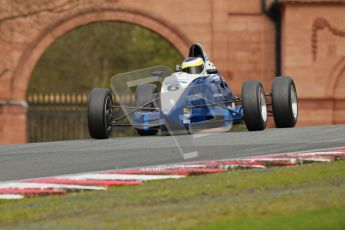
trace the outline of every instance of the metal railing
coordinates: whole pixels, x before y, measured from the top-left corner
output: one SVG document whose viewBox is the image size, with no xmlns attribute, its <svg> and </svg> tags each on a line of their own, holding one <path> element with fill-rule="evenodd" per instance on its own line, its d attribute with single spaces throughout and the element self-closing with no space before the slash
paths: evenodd
<svg viewBox="0 0 345 230">
<path fill-rule="evenodd" d="M 27 132 L 28 142 L 40 142 L 64 140 L 89 139 L 90 137 L 87 124 L 87 109 L 88 93 L 35 93 L 28 95 L 27 100 L 29 106 L 27 116 Z M 125 127 L 121 127 L 114 130 L 113 131 L 112 137 L 118 136 L 135 135 L 135 132 L 129 128 Z"/>
</svg>

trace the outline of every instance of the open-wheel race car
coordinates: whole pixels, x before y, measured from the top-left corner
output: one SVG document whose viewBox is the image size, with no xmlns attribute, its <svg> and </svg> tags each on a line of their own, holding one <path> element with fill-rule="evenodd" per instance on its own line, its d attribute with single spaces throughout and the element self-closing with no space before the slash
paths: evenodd
<svg viewBox="0 0 345 230">
<path fill-rule="evenodd" d="M 95 88 L 90 92 L 88 106 L 88 126 L 91 137 L 98 139 L 104 139 L 109 137 L 114 126 L 133 126 L 140 135 L 157 135 L 160 130 L 169 134 L 180 133 L 192 133 L 199 130 L 223 128 L 227 130 L 231 129 L 232 125 L 238 123 L 244 123 L 249 131 L 265 130 L 268 116 L 273 116 L 276 128 L 287 128 L 294 127 L 298 118 L 298 109 L 296 88 L 293 79 L 287 76 L 275 77 L 272 82 L 272 92 L 266 95 L 262 83 L 256 80 L 248 80 L 243 83 L 240 97 L 233 95 L 227 83 L 214 65 L 208 58 L 200 44 L 192 44 L 188 56 L 181 65 L 177 65 L 175 72 L 165 66 L 157 66 L 114 76 L 111 81 L 112 90 L 103 88 Z M 270 103 L 265 102 L 269 96 Z M 116 97 L 116 104 L 113 103 Z"/>
</svg>

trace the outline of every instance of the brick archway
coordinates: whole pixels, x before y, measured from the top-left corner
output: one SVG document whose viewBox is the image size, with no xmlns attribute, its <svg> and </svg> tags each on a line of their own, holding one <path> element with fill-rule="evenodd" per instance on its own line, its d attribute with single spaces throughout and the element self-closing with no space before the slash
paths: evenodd
<svg viewBox="0 0 345 230">
<path fill-rule="evenodd" d="M 54 41 L 68 32 L 78 27 L 95 22 L 108 21 L 121 21 L 139 25 L 159 34 L 173 45 L 182 55 L 186 54 L 191 43 L 187 37 L 174 26 L 160 18 L 152 15 L 143 11 L 128 9 L 97 9 L 99 10 L 81 12 L 63 19 L 43 30 L 37 37 L 28 47 L 23 53 L 14 72 L 14 78 L 12 82 L 12 98 L 19 100 L 25 100 L 27 89 L 31 76 L 32 72 L 40 57 L 45 51 Z"/>
</svg>

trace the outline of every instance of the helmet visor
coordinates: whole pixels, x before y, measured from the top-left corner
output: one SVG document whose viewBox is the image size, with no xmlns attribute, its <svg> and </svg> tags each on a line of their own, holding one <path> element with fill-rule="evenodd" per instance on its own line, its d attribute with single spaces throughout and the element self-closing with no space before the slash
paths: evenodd
<svg viewBox="0 0 345 230">
<path fill-rule="evenodd" d="M 204 67 L 203 65 L 198 65 L 200 66 L 193 66 L 182 68 L 182 72 L 183 72 L 191 74 L 199 74 L 203 71 Z"/>
</svg>

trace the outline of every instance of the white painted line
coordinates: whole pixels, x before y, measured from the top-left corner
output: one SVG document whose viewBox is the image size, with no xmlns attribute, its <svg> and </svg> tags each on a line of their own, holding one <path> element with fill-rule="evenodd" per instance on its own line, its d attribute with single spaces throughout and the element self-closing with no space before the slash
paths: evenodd
<svg viewBox="0 0 345 230">
<path fill-rule="evenodd" d="M 345 152 L 339 152 L 335 151 L 331 152 L 324 152 L 328 150 L 339 149 L 345 149 L 345 145 L 341 147 L 323 148 L 318 149 L 302 150 L 304 151 L 287 152 L 277 153 L 264 155 L 250 156 L 242 157 L 238 158 L 234 158 L 224 159 L 224 161 L 229 160 L 229 161 L 234 160 L 247 160 L 253 158 L 257 158 L 267 156 L 272 157 L 270 156 L 288 155 L 296 155 L 305 154 L 307 155 L 316 153 L 317 154 L 322 153 L 329 154 L 333 154 L 337 153 L 338 154 L 344 154 Z M 316 152 L 313 152 L 314 151 Z"/>
<path fill-rule="evenodd" d="M 315 157 L 311 157 L 309 158 L 302 158 L 301 160 L 304 162 L 312 161 L 315 162 L 330 162 L 333 160 L 329 159 Z"/>
<path fill-rule="evenodd" d="M 183 178 L 186 176 L 176 175 L 146 175 L 126 174 L 83 174 L 79 175 L 73 175 L 62 177 L 65 179 L 69 179 L 74 180 L 72 179 L 79 180 L 83 179 L 86 180 L 132 180 L 147 181 L 152 180 L 173 179 L 178 179 Z"/>
<path fill-rule="evenodd" d="M 303 150 L 291 152 L 287 152 L 275 153 L 263 155 L 251 156 L 237 157 L 233 158 L 217 159 L 213 160 L 195 161 L 186 161 L 185 164 L 191 164 L 195 163 L 196 164 L 208 162 L 213 161 L 230 161 L 243 160 L 247 160 L 253 158 L 267 156 L 275 156 L 284 155 L 303 154 L 309 154 L 313 151 L 317 152 L 321 152 L 330 150 L 339 149 L 345 149 L 345 146 L 337 146 L 339 147 L 321 148 L 315 149 Z M 152 165 L 144 167 L 146 169 L 154 168 L 157 169 L 167 169 L 171 168 L 180 167 L 182 167 L 176 164 L 165 164 L 163 165 Z M 132 168 L 124 168 L 120 170 L 138 169 L 139 168 L 136 167 Z M 335 152 L 338 153 L 342 154 L 345 152 Z M 328 153 L 330 152 L 326 152 L 324 153 Z"/>
<path fill-rule="evenodd" d="M 210 168 L 214 168 L 214 166 L 212 164 L 211 166 L 206 164 L 188 164 L 184 165 L 180 164 L 182 165 L 165 165 L 153 167 L 150 167 L 140 168 L 140 170 L 147 171 L 156 171 L 170 169 L 192 169 L 197 168 L 195 169 Z M 226 170 L 230 169 L 243 168 L 266 168 L 266 166 L 262 165 L 241 164 L 231 164 L 225 163 L 224 165 L 220 164 L 217 166 L 215 167 L 219 167 L 222 168 Z M 220 161 L 216 161 L 220 163 L 223 161 L 221 160 Z"/>
<path fill-rule="evenodd" d="M 0 188 L 13 188 L 32 189 L 53 189 L 72 190 L 106 190 L 106 188 L 98 186 L 90 186 L 72 185 L 56 184 L 40 183 L 20 182 L 14 183 L 16 182 L 11 182 L 13 183 L 2 183 L 0 184 Z"/>
<path fill-rule="evenodd" d="M 220 166 L 225 169 L 230 169 L 245 168 L 266 168 L 266 166 L 264 165 L 254 165 L 246 164 L 248 165 L 244 164 L 242 165 L 241 163 L 240 165 L 234 164 L 233 165 L 229 164 L 231 165 L 226 165 Z"/>
<path fill-rule="evenodd" d="M 180 165 L 175 165 L 170 167 L 170 169 L 183 169 L 198 168 L 207 168 L 207 165 L 203 164 L 178 164 Z"/>
<path fill-rule="evenodd" d="M 180 165 L 175 167 L 176 169 L 181 168 L 185 169 L 194 168 L 206 168 L 209 166 L 202 164 L 188 164 L 184 165 Z"/>
<path fill-rule="evenodd" d="M 335 150 L 340 149 L 345 149 L 345 146 L 339 146 L 341 147 L 336 147 L 324 148 L 320 148 L 305 150 L 297 151 L 293 152 L 281 153 L 278 154 L 289 154 L 302 153 L 315 152 L 313 151 L 318 152 L 322 152 Z M 274 155 L 278 155 L 276 154 L 271 154 Z M 342 153 L 341 151 L 340 153 Z"/>
<path fill-rule="evenodd" d="M 251 158 L 247 159 L 250 160 L 262 162 L 280 162 L 278 161 L 294 163 L 301 162 L 313 161 L 318 162 L 330 162 L 333 160 L 329 159 L 322 158 L 322 156 L 318 157 L 308 157 L 304 158 L 302 157 L 298 157 L 298 155 L 291 155 L 296 157 L 288 158 Z M 308 154 L 306 155 L 310 155 L 312 154 Z M 300 154 L 299 155 L 303 155 L 301 154 Z"/>
<path fill-rule="evenodd" d="M 173 164 L 171 165 L 165 165 L 155 166 L 145 167 L 139 168 L 139 170 L 148 171 L 157 171 L 161 170 L 178 169 L 182 169 L 199 168 L 207 168 L 207 165 L 203 164 Z"/>
<path fill-rule="evenodd" d="M 296 158 L 273 158 L 275 157 L 271 158 L 270 157 L 264 158 L 248 158 L 249 162 L 250 160 L 253 161 L 257 161 L 261 162 L 263 161 L 274 162 L 281 161 L 295 163 L 300 159 L 296 156 Z"/>
<path fill-rule="evenodd" d="M 0 194 L 0 199 L 12 200 L 15 199 L 21 199 L 25 197 L 23 195 L 11 194 Z"/>
<path fill-rule="evenodd" d="M 307 153 L 295 154 L 291 154 L 294 155 L 332 155 L 341 154 L 345 154 L 345 152 L 305 152 Z"/>
</svg>

